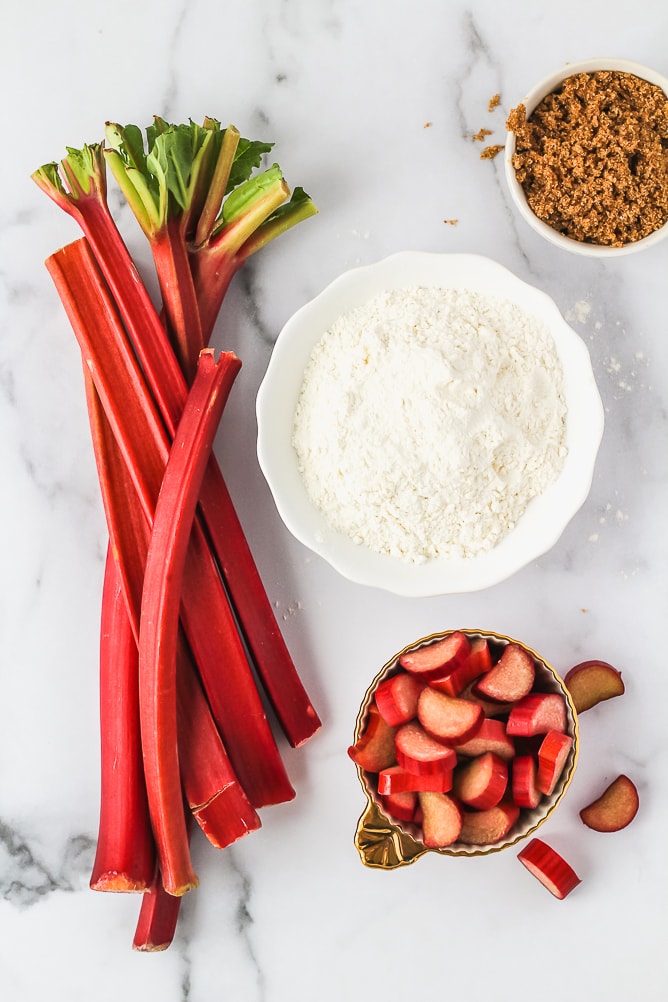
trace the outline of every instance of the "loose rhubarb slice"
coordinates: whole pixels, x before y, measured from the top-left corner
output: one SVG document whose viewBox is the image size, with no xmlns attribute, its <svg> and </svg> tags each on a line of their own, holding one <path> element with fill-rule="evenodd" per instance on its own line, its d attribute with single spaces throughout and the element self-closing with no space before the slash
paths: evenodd
<svg viewBox="0 0 668 1002">
<path fill-rule="evenodd" d="M 441 677 L 450 673 L 465 662 L 470 650 L 470 642 L 464 633 L 457 631 L 438 641 L 426 645 L 402 655 L 398 661 L 401 666 L 425 681 Z"/>
<path fill-rule="evenodd" d="M 485 698 L 503 702 L 516 702 L 530 692 L 533 686 L 535 677 L 535 667 L 533 659 L 525 649 L 510 642 L 505 648 L 498 662 L 478 680 L 475 690 L 478 694 Z"/>
<path fill-rule="evenodd" d="M 608 833 L 618 831 L 628 826 L 635 817 L 639 808 L 639 795 L 635 785 L 626 775 L 622 774 L 617 777 L 595 801 L 580 811 L 580 817 L 584 824 L 595 831 Z"/>
<path fill-rule="evenodd" d="M 375 696 L 375 701 L 379 711 L 388 724 L 395 726 L 405 723 L 416 717 L 418 699 L 424 684 L 408 673 L 400 672 L 380 682 L 376 689 Z"/>
<path fill-rule="evenodd" d="M 518 853 L 518 859 L 557 899 L 564 899 L 581 881 L 570 865 L 551 846 L 540 839 L 534 838 Z"/>
<path fill-rule="evenodd" d="M 536 760 L 533 755 L 517 755 L 512 762 L 512 798 L 514 803 L 521 808 L 536 809 L 543 795 L 537 785 L 537 775 L 538 769 Z"/>
<path fill-rule="evenodd" d="M 566 710 L 564 698 L 558 693 L 531 693 L 516 703 L 511 710 L 506 726 L 507 734 L 511 736 L 528 737 L 540 734 L 546 734 L 549 730 L 566 731 Z"/>
<path fill-rule="evenodd" d="M 453 749 L 430 736 L 418 722 L 410 722 L 398 728 L 394 739 L 397 763 L 410 772 L 418 774 L 429 774 L 445 772 L 451 772 L 456 763 L 456 755 Z"/>
<path fill-rule="evenodd" d="M 462 810 L 456 799 L 446 793 L 422 792 L 419 796 L 419 801 L 422 812 L 422 840 L 428 848 L 445 848 L 458 840 L 462 827 Z"/>
<path fill-rule="evenodd" d="M 621 673 L 609 663 L 597 660 L 587 660 L 576 665 L 568 671 L 563 680 L 572 697 L 576 712 L 581 713 L 603 701 L 624 694 L 625 688 Z"/>
<path fill-rule="evenodd" d="M 483 811 L 496 806 L 502 799 L 506 790 L 508 779 L 508 768 L 506 762 L 492 752 L 488 752 L 458 767 L 454 774 L 453 791 L 456 797 L 466 805 Z"/>
<path fill-rule="evenodd" d="M 506 761 L 510 760 L 515 755 L 515 746 L 513 740 L 507 735 L 505 723 L 500 720 L 485 717 L 481 722 L 474 736 L 463 743 L 455 746 L 456 753 L 461 756 L 474 757 L 488 751 L 493 752 Z"/>
<path fill-rule="evenodd" d="M 464 811 L 462 826 L 459 839 L 462 843 L 470 845 L 490 845 L 498 842 L 507 836 L 515 824 L 519 816 L 519 808 L 514 804 L 503 800 L 500 804 L 487 810 L 475 811 Z"/>
<path fill-rule="evenodd" d="M 444 770 L 438 773 L 415 773 L 397 765 L 382 769 L 378 776 L 378 793 L 387 796 L 395 793 L 412 792 L 449 792 L 453 785 L 453 774 L 451 770 Z"/>
<path fill-rule="evenodd" d="M 196 375 L 168 461 L 158 499 L 144 577 L 139 635 L 140 713 L 142 744 L 150 814 L 157 845 L 163 884 L 169 894 L 181 895 L 198 884 L 191 864 L 188 839 L 183 817 L 180 772 L 177 745 L 177 656 L 181 594 L 187 550 L 201 483 L 222 411 L 240 366 L 239 360 L 227 352 L 217 363 L 211 350 L 201 354 Z"/>
<path fill-rule="evenodd" d="M 151 886 L 155 869 L 155 845 L 150 823 L 141 749 L 139 719 L 138 653 L 119 580 L 117 567 L 113 559 L 107 559 L 103 588 L 100 652 L 100 707 L 101 775 L 99 825 L 96 853 L 90 883 L 92 889 L 102 891 L 142 891 Z"/>
<path fill-rule="evenodd" d="M 379 772 L 383 769 L 394 764 L 396 760 L 395 753 L 395 738 L 396 728 L 389 726 L 381 715 L 376 706 L 372 704 L 369 708 L 363 731 L 355 743 L 348 750 L 348 755 L 361 769 L 371 772 Z"/>
<path fill-rule="evenodd" d="M 568 735 L 560 731 L 551 730 L 545 735 L 538 752 L 538 763 L 537 786 L 542 793 L 548 796 L 552 794 L 563 771 L 571 749 L 573 745 L 573 739 Z"/>
<path fill-rule="evenodd" d="M 417 713 L 419 721 L 429 734 L 443 743 L 451 745 L 460 745 L 475 735 L 483 719 L 483 712 L 481 707 L 473 702 L 449 696 L 430 687 L 425 687 L 419 697 Z"/>
</svg>

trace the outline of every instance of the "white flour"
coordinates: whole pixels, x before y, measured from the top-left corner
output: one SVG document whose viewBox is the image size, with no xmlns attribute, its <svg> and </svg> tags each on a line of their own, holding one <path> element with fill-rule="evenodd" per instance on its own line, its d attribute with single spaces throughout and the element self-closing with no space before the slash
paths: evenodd
<svg viewBox="0 0 668 1002">
<path fill-rule="evenodd" d="M 413 287 L 386 292 L 338 319 L 314 348 L 306 369 L 295 415 L 293 442 L 307 491 L 333 527 L 372 550 L 417 562 L 441 556 L 472 557 L 494 546 L 515 524 L 531 500 L 553 482 L 563 466 L 565 410 L 561 368 L 551 336 L 540 323 L 509 302 L 493 300 L 465 290 Z"/>
</svg>

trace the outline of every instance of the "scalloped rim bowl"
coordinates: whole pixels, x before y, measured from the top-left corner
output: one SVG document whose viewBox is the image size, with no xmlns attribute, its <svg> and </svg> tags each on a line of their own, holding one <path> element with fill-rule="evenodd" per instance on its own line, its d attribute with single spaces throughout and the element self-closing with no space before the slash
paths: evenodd
<svg viewBox="0 0 668 1002">
<path fill-rule="evenodd" d="M 440 849 L 426 848 L 419 838 L 419 829 L 413 824 L 388 818 L 377 796 L 377 788 L 364 771 L 357 766 L 358 777 L 370 807 L 375 806 L 382 816 L 387 819 L 389 833 L 394 828 L 409 838 L 405 841 L 403 858 L 391 865 L 372 861 L 365 855 L 365 813 L 360 818 L 355 838 L 356 845 L 365 865 L 388 868 L 412 862 L 428 851 L 442 855 L 471 857 L 491 854 L 515 845 L 535 832 L 553 813 L 565 794 L 573 778 L 579 754 L 579 733 L 577 713 L 571 697 L 562 679 L 543 657 L 521 642 L 505 635 L 487 631 L 461 629 L 469 638 L 484 637 L 493 645 L 500 647 L 512 642 L 527 651 L 535 663 L 537 683 L 542 691 L 558 693 L 564 697 L 566 708 L 566 733 L 574 740 L 561 775 L 551 795 L 543 798 L 540 805 L 533 810 L 525 809 L 519 821 L 502 841 L 482 846 L 459 843 Z M 379 682 L 397 672 L 399 659 L 403 654 L 439 640 L 453 632 L 449 630 L 422 638 L 407 646 L 386 663 L 370 684 L 358 712 L 354 735 L 355 742 L 363 731 L 367 714 Z"/>
<path fill-rule="evenodd" d="M 282 520 L 293 535 L 350 580 L 405 596 L 418 597 L 475 591 L 499 583 L 550 549 L 588 496 L 605 418 L 586 345 L 567 324 L 548 295 L 524 282 L 498 263 L 479 255 L 402 252 L 370 265 L 346 272 L 295 313 L 280 332 L 257 396 L 258 460 Z M 552 335 L 564 371 L 567 457 L 560 478 L 539 497 L 533 499 L 513 530 L 490 550 L 473 559 L 436 559 L 419 564 L 372 552 L 333 529 L 309 497 L 300 474 L 292 439 L 294 416 L 305 368 L 315 345 L 338 317 L 386 290 L 411 286 L 465 288 L 485 296 L 508 300 L 543 322 Z"/>
<path fill-rule="evenodd" d="M 509 131 L 505 146 L 505 176 L 512 199 L 520 214 L 538 234 L 554 245 L 572 253 L 603 258 L 613 258 L 650 248 L 668 236 L 668 223 L 643 239 L 618 247 L 611 247 L 586 243 L 572 239 L 560 233 L 538 218 L 528 204 L 522 186 L 518 181 L 512 163 L 512 157 L 515 151 L 515 134 Z M 629 60 L 601 57 L 567 64 L 545 77 L 528 92 L 525 97 L 515 102 L 513 107 L 523 103 L 528 117 L 544 97 L 551 93 L 567 78 L 575 74 L 609 70 L 628 73 L 659 86 L 668 97 L 668 78 L 645 66 Z"/>
</svg>

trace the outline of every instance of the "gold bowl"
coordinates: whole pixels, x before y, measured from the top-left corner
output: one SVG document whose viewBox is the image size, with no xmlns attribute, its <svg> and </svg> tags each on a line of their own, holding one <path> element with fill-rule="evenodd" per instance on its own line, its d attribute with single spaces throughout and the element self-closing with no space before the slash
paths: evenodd
<svg viewBox="0 0 668 1002">
<path fill-rule="evenodd" d="M 558 674 L 541 656 L 521 642 L 504 635 L 481 630 L 458 630 L 470 639 L 485 638 L 497 654 L 510 642 L 522 648 L 533 658 L 535 669 L 534 691 L 558 693 L 564 697 L 566 712 L 566 733 L 574 740 L 558 783 L 550 796 L 544 796 L 536 809 L 522 809 L 518 821 L 503 839 L 495 843 L 481 846 L 456 842 L 444 848 L 430 848 L 420 840 L 420 829 L 416 824 L 389 817 L 378 796 L 375 774 L 368 773 L 356 765 L 359 780 L 367 800 L 366 808 L 358 820 L 354 841 L 362 862 L 371 868 L 392 869 L 412 863 L 425 853 L 432 852 L 447 856 L 468 857 L 488 855 L 513 846 L 530 836 L 550 817 L 564 796 L 573 778 L 579 751 L 579 736 L 577 715 L 571 696 Z M 354 741 L 363 733 L 376 689 L 380 682 L 399 672 L 399 660 L 404 654 L 442 639 L 456 631 L 449 630 L 422 638 L 408 645 L 387 662 L 374 678 L 366 692 L 357 716 Z"/>
</svg>

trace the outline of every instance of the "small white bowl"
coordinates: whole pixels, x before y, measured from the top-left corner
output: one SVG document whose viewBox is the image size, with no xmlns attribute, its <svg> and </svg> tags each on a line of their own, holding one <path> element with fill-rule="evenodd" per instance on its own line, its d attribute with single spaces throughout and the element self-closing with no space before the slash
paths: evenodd
<svg viewBox="0 0 668 1002">
<path fill-rule="evenodd" d="M 604 422 L 603 409 L 585 344 L 564 320 L 554 302 L 546 294 L 529 285 L 492 260 L 476 255 L 402 252 L 370 265 L 344 273 L 293 315 L 280 332 L 257 397 L 258 460 L 282 520 L 294 536 L 350 580 L 405 596 L 419 597 L 475 591 L 500 582 L 550 549 L 588 496 Z M 563 369 L 567 411 L 565 442 L 568 454 L 559 479 L 540 496 L 532 500 L 516 525 L 495 547 L 472 559 L 434 559 L 418 564 L 372 551 L 333 529 L 306 492 L 292 440 L 294 418 L 305 369 L 315 345 L 338 317 L 385 291 L 414 286 L 467 289 L 478 294 L 511 302 L 543 323 L 551 334 Z"/>
<path fill-rule="evenodd" d="M 521 185 L 518 181 L 512 163 L 516 138 L 514 132 L 509 132 L 505 143 L 505 175 L 511 196 L 520 214 L 537 233 L 554 245 L 572 253 L 603 258 L 613 258 L 650 248 L 668 236 L 668 223 L 648 236 L 620 247 L 611 247 L 578 241 L 561 234 L 535 215 L 528 203 Z M 602 57 L 567 64 L 544 78 L 519 101 L 514 102 L 514 107 L 523 103 L 528 118 L 541 100 L 558 88 L 565 79 L 579 73 L 589 73 L 607 70 L 631 74 L 658 86 L 668 95 L 668 78 L 647 67 L 629 60 Z"/>
</svg>

